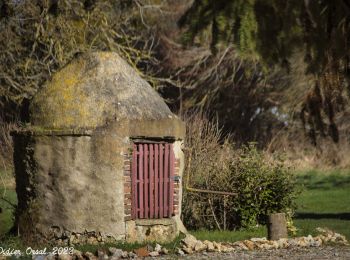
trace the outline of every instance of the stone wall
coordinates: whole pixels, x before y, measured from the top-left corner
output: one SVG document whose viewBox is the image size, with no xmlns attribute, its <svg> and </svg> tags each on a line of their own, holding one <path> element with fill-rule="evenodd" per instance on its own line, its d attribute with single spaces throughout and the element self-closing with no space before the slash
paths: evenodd
<svg viewBox="0 0 350 260">
<path fill-rule="evenodd" d="M 105 238 L 109 237 L 118 240 L 125 238 L 124 211 L 123 199 L 124 193 L 123 187 L 124 183 L 122 167 L 122 156 L 118 156 L 118 150 L 121 146 L 116 138 L 112 140 L 106 136 L 58 136 L 36 135 L 32 136 L 20 135 L 15 137 L 15 155 L 17 191 L 19 204 L 16 214 L 16 223 L 23 238 L 29 242 L 33 240 L 53 241 L 66 238 L 73 234 L 96 233 L 96 237 L 101 236 Z M 31 237 L 34 233 L 38 237 Z"/>
<path fill-rule="evenodd" d="M 131 131 L 135 136 L 142 138 L 143 134 L 149 134 L 152 138 L 156 137 L 168 139 L 171 134 L 182 133 L 181 121 L 175 120 L 174 125 L 178 124 L 178 128 L 173 128 L 161 121 L 153 125 L 153 121 L 137 122 L 138 129 L 133 128 L 137 123 L 120 122 L 96 130 L 44 130 L 36 129 L 28 131 L 21 131 L 14 134 L 16 180 L 18 199 L 18 208 L 16 214 L 16 224 L 22 237 L 27 243 L 40 242 L 50 242 L 54 244 L 95 243 L 106 241 L 126 240 L 132 241 L 135 236 L 137 241 L 147 240 L 168 241 L 176 237 L 182 224 L 179 216 L 181 212 L 181 180 L 183 168 L 183 154 L 181 149 L 182 141 L 174 141 L 175 165 L 175 175 L 180 176 L 179 183 L 174 182 L 174 208 L 175 216 L 164 221 L 158 220 L 152 224 L 151 222 L 131 222 L 131 194 L 130 161 L 132 140 L 129 136 Z"/>
<path fill-rule="evenodd" d="M 141 219 L 126 221 L 126 241 L 132 243 L 137 242 L 141 243 L 147 241 L 156 241 L 160 243 L 165 243 L 174 240 L 179 233 L 176 217 L 171 218 L 155 219 Z"/>
</svg>

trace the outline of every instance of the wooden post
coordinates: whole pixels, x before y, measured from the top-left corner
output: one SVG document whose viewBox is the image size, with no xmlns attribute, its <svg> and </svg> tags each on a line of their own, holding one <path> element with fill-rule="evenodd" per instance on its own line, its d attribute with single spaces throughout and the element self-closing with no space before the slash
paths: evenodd
<svg viewBox="0 0 350 260">
<path fill-rule="evenodd" d="M 288 237 L 287 230 L 287 225 L 285 215 L 284 213 L 272 213 L 268 218 L 268 239 L 271 240 L 277 240 L 281 238 L 286 238 Z"/>
</svg>

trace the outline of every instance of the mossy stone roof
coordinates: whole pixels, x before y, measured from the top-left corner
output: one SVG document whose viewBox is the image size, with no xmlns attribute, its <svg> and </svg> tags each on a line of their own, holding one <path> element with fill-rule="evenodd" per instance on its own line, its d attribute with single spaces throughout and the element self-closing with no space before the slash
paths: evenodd
<svg viewBox="0 0 350 260">
<path fill-rule="evenodd" d="M 120 119 L 141 120 L 155 120 L 174 117 L 164 101 L 150 85 L 138 75 L 136 71 L 121 58 L 118 54 L 111 52 L 93 52 L 80 55 L 65 67 L 53 75 L 52 79 L 45 84 L 42 88 L 34 97 L 30 105 L 31 123 L 34 126 L 57 129 L 86 128 L 95 128 Z"/>
</svg>

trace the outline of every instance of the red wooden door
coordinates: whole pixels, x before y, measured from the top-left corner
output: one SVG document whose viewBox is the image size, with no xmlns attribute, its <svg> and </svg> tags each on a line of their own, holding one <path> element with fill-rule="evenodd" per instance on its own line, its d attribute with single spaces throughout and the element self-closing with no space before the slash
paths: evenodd
<svg viewBox="0 0 350 260">
<path fill-rule="evenodd" d="M 173 214 L 174 192 L 174 164 L 175 158 L 173 150 L 173 144 L 169 143 L 138 143 L 133 145 L 132 166 L 132 219 L 155 218 L 162 218 L 171 217 Z"/>
</svg>

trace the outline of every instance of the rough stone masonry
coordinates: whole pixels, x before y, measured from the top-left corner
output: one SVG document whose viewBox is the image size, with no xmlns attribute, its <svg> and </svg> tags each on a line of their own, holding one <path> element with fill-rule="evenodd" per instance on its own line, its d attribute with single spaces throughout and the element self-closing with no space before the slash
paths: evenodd
<svg viewBox="0 0 350 260">
<path fill-rule="evenodd" d="M 109 52 L 94 52 L 81 55 L 55 74 L 34 97 L 30 105 L 30 123 L 21 129 L 13 133 L 14 147 L 14 155 L 18 204 L 15 223 L 22 238 L 28 243 L 48 242 L 65 244 L 84 243 L 96 243 L 109 240 L 121 240 L 134 241 L 155 240 L 163 242 L 173 239 L 183 227 L 180 218 L 182 182 L 174 183 L 175 196 L 173 215 L 163 219 L 131 219 L 130 214 L 130 202 L 132 190 L 130 185 L 131 175 L 130 166 L 133 143 L 137 140 L 141 142 L 167 142 L 172 144 L 175 161 L 175 175 L 181 178 L 184 160 L 181 148 L 185 132 L 184 123 L 172 113 L 162 99 L 151 86 L 136 73 L 118 54 Z"/>
</svg>

